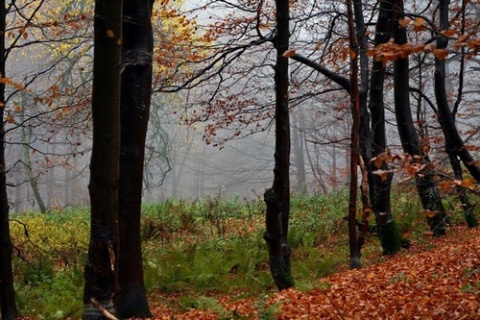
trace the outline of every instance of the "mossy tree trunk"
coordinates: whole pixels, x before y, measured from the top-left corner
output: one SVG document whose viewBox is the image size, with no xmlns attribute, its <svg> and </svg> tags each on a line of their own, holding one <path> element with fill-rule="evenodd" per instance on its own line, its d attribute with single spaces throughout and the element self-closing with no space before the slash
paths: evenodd
<svg viewBox="0 0 480 320">
<path fill-rule="evenodd" d="M 289 46 L 289 0 L 276 0 L 276 16 L 277 34 L 274 40 L 274 44 L 277 52 L 274 78 L 275 82 L 276 99 L 275 110 L 275 153 L 274 180 L 271 188 L 267 189 L 264 194 L 264 200 L 266 204 L 266 229 L 264 237 L 268 247 L 271 274 L 276 285 L 280 290 L 294 286 L 290 268 L 290 250 L 287 241 L 289 210 L 289 180 L 290 146 L 289 107 L 289 100 L 288 89 L 289 83 L 288 68 L 288 58 L 283 56 Z"/>
<path fill-rule="evenodd" d="M 428 155 L 424 154 L 420 145 L 418 135 L 415 129 L 412 116 L 410 102 L 409 77 L 409 58 L 398 58 L 394 63 L 394 94 L 395 114 L 397 122 L 400 139 L 404 152 L 412 156 L 414 161 L 421 165 L 425 165 L 424 169 L 417 172 L 415 176 L 417 189 L 420 197 L 423 208 L 427 215 L 427 221 L 431 230 L 435 236 L 444 235 L 446 232 L 446 213 L 443 206 L 437 186 L 433 178 L 431 170 L 431 164 Z M 396 16 L 393 20 L 395 26 L 394 37 L 394 42 L 400 45 L 407 43 L 407 37 L 405 28 L 399 26 L 399 20 L 404 19 L 404 7 L 403 0 L 396 0 L 396 4 L 393 10 Z"/>
<path fill-rule="evenodd" d="M 6 184 L 5 142 L 5 123 L 4 119 L 5 101 L 5 84 L 2 80 L 0 83 L 0 118 L 1 122 L 0 135 L 0 309 L 2 320 L 7 320 L 14 319 L 20 316 L 16 306 L 13 283 L 12 256 L 12 244 L 10 236 L 9 221 L 9 209 Z M 0 0 L 0 77 L 6 77 L 5 73 L 6 57 L 5 41 L 6 19 L 6 13 L 5 0 Z"/>
<path fill-rule="evenodd" d="M 91 211 L 91 225 L 87 264 L 85 268 L 84 307 L 83 319 L 89 320 L 104 319 L 104 315 L 100 310 L 99 305 L 108 311 L 114 313 L 114 296 L 118 291 L 117 276 L 118 256 L 118 189 L 119 167 L 120 131 L 120 84 L 122 29 L 122 0 L 95 0 L 94 30 L 94 58 L 92 102 L 93 140 L 92 152 L 90 164 L 90 177 L 89 188 Z"/>
<path fill-rule="evenodd" d="M 122 60 L 123 70 L 121 80 L 121 132 L 119 202 L 119 266 L 118 273 L 120 289 L 119 297 L 116 305 L 118 317 L 123 318 L 140 317 L 145 318 L 151 316 L 145 290 L 142 257 L 140 227 L 145 148 L 145 144 L 150 108 L 152 80 L 153 33 L 151 21 L 152 0 L 124 0 L 123 19 L 123 37 Z"/>
</svg>

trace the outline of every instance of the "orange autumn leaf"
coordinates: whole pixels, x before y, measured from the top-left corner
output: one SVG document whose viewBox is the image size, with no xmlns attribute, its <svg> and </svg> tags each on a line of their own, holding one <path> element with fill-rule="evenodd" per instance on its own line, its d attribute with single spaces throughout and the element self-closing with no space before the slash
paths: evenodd
<svg viewBox="0 0 480 320">
<path fill-rule="evenodd" d="M 467 188 L 474 184 L 474 180 L 472 178 L 468 177 L 469 178 L 464 178 L 461 182 L 461 186 L 465 188 Z"/>
<path fill-rule="evenodd" d="M 108 38 L 114 38 L 115 36 L 115 34 L 113 30 L 109 29 L 107 31 L 106 29 L 106 34 Z"/>
<path fill-rule="evenodd" d="M 376 55 L 377 51 L 374 49 L 369 49 L 366 51 L 366 55 L 369 57 L 374 57 Z"/>
<path fill-rule="evenodd" d="M 378 170 L 373 171 L 373 174 L 378 175 L 383 183 L 384 182 L 388 179 L 388 174 L 390 171 L 378 169 Z"/>
<path fill-rule="evenodd" d="M 370 160 L 374 162 L 374 166 L 377 168 L 381 168 L 383 164 L 383 160 L 379 157 L 376 157 L 372 159 L 373 160 Z"/>
<path fill-rule="evenodd" d="M 476 190 L 475 180 L 473 178 L 469 177 L 466 177 L 468 178 L 464 178 L 460 183 L 460 186 L 467 189 Z"/>
<path fill-rule="evenodd" d="M 14 123 L 15 121 L 13 116 L 9 114 L 8 113 L 5 117 L 5 118 L 8 123 Z"/>
<path fill-rule="evenodd" d="M 426 20 L 420 17 L 414 20 L 413 27 L 414 31 L 419 32 L 424 31 L 426 28 Z"/>
<path fill-rule="evenodd" d="M 413 165 L 408 165 L 406 169 L 407 173 L 412 176 L 416 174 L 417 170 L 416 169 Z"/>
<path fill-rule="evenodd" d="M 440 33 L 445 36 L 447 37 L 451 37 L 455 35 L 457 33 L 456 31 L 452 29 L 447 29 L 449 30 L 442 30 Z"/>
<path fill-rule="evenodd" d="M 468 44 L 469 48 L 474 49 L 480 47 L 480 39 L 473 39 L 468 42 Z"/>
<path fill-rule="evenodd" d="M 355 59 L 357 55 L 355 51 L 353 50 L 351 50 L 349 51 L 350 59 Z"/>
<path fill-rule="evenodd" d="M 448 50 L 444 49 L 433 49 L 432 52 L 436 58 L 440 60 L 444 60 L 448 55 Z"/>
<path fill-rule="evenodd" d="M 412 19 L 407 17 L 408 18 L 402 19 L 399 21 L 399 25 L 404 28 L 412 21 Z"/>
<path fill-rule="evenodd" d="M 283 53 L 283 57 L 289 58 L 295 55 L 296 51 L 292 49 L 288 50 Z"/>
<path fill-rule="evenodd" d="M 426 46 L 424 44 L 420 44 L 418 45 L 417 45 L 412 48 L 412 52 L 415 53 L 419 52 L 424 51 Z"/>
<path fill-rule="evenodd" d="M 445 192 L 452 186 L 452 182 L 446 181 L 445 180 L 440 182 L 439 183 L 439 187 L 440 191 Z"/>
<path fill-rule="evenodd" d="M 385 52 L 387 53 L 383 53 L 383 59 L 387 61 L 391 61 L 392 62 L 398 59 L 401 55 L 401 53 L 399 52 Z"/>
<path fill-rule="evenodd" d="M 423 212 L 427 218 L 432 218 L 438 215 L 440 213 L 437 211 L 433 211 L 426 209 L 427 210 L 423 210 Z"/>
<path fill-rule="evenodd" d="M 468 39 L 469 35 L 467 34 L 463 34 L 459 36 L 457 40 L 457 43 L 461 43 L 466 41 Z"/>
</svg>

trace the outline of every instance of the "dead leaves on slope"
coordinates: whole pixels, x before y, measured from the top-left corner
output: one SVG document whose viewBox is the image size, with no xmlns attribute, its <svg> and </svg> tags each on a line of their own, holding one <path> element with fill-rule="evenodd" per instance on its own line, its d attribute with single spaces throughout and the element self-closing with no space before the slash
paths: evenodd
<svg viewBox="0 0 480 320">
<path fill-rule="evenodd" d="M 329 290 L 313 290 L 305 293 L 292 289 L 272 294 L 264 300 L 267 305 L 278 305 L 278 319 L 463 319 L 480 319 L 480 229 L 470 230 L 461 228 L 452 232 L 451 236 L 440 239 L 432 239 L 429 245 L 437 247 L 431 250 L 418 252 L 415 248 L 367 268 L 337 273 L 328 278 L 319 280 L 322 283 L 329 283 Z M 259 319 L 258 304 L 254 299 L 242 299 L 237 301 L 233 298 L 220 297 L 219 302 L 225 309 L 240 316 L 239 319 Z M 193 310 L 186 313 L 169 316 L 159 314 L 153 319 L 219 319 L 219 315 L 210 310 Z"/>
</svg>

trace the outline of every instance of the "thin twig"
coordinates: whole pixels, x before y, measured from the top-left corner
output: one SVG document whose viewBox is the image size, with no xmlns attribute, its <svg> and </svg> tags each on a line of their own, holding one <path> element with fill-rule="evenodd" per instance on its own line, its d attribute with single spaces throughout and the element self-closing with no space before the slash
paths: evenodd
<svg viewBox="0 0 480 320">
<path fill-rule="evenodd" d="M 334 302 L 329 295 L 326 295 L 328 294 L 324 292 L 320 292 L 323 293 L 325 295 L 330 302 L 331 304 L 338 313 L 339 317 L 343 320 L 345 320 L 345 319 L 342 312 L 341 311 Z"/>
<path fill-rule="evenodd" d="M 95 307 L 96 308 L 108 319 L 111 320 L 120 320 L 116 317 L 106 309 L 93 297 L 90 300 Z"/>
</svg>

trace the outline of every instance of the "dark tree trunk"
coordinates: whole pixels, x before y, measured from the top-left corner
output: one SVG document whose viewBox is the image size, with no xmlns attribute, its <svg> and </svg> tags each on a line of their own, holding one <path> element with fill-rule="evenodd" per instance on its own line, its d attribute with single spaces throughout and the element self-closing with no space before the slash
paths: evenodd
<svg viewBox="0 0 480 320">
<path fill-rule="evenodd" d="M 351 132 L 350 161 L 350 183 L 349 198 L 348 221 L 349 237 L 350 259 L 350 268 L 361 268 L 359 249 L 356 232 L 356 206 L 358 190 L 358 162 L 361 155 L 360 150 L 360 123 L 361 119 L 360 100 L 360 93 L 358 87 L 358 46 L 354 29 L 354 21 L 352 6 L 352 1 L 348 0 L 347 3 L 348 18 L 349 40 L 351 50 L 355 53 L 351 60 L 350 67 L 351 99 L 352 119 L 353 117 Z"/>
<path fill-rule="evenodd" d="M 372 133 L 370 129 L 370 115 L 367 108 L 367 102 L 369 86 L 369 63 L 366 53 L 368 45 L 367 40 L 362 0 L 354 0 L 353 5 L 355 21 L 355 30 L 359 48 L 360 76 L 360 89 L 359 93 L 360 113 L 360 148 L 362 157 L 365 164 L 368 164 L 372 156 Z M 371 182 L 369 178 L 368 184 L 371 189 Z"/>
<path fill-rule="evenodd" d="M 417 189 L 422 203 L 423 208 L 427 214 L 427 221 L 431 230 L 435 236 L 444 235 L 446 232 L 446 214 L 442 204 L 438 189 L 432 175 L 430 167 L 431 164 L 428 156 L 423 153 L 420 147 L 418 135 L 415 129 L 411 112 L 410 104 L 409 79 L 409 62 L 408 58 L 399 58 L 394 63 L 394 90 L 395 112 L 400 138 L 404 152 L 412 156 L 414 161 L 426 164 L 425 168 L 415 175 Z M 397 26 L 394 35 L 394 39 L 397 44 L 401 45 L 407 42 L 406 29 L 399 26 L 398 21 L 404 18 L 404 11 L 403 0 L 397 0 L 394 11 L 398 16 L 392 22 Z"/>
<path fill-rule="evenodd" d="M 13 284 L 12 255 L 12 245 L 10 236 L 9 221 L 9 209 L 6 184 L 5 142 L 5 123 L 4 119 L 5 101 L 5 83 L 0 81 L 0 119 L 2 123 L 0 130 L 0 309 L 2 320 L 16 319 L 19 315 L 16 305 Z M 5 45 L 6 12 L 5 1 L 0 1 L 0 76 L 5 77 L 6 54 Z"/>
<path fill-rule="evenodd" d="M 145 290 L 141 246 L 140 224 L 145 150 L 145 143 L 149 116 L 152 80 L 153 35 L 151 21 L 152 2 L 148 0 L 124 0 L 123 19 L 123 38 L 122 61 L 123 69 L 121 81 L 121 135 L 119 197 L 119 267 L 118 272 L 120 292 L 117 302 L 117 315 L 121 318 L 141 317 L 145 318 L 151 316 Z"/>
<path fill-rule="evenodd" d="M 364 19 L 364 13 L 362 1 L 358 0 L 354 0 L 353 5 L 355 21 L 356 37 L 358 41 L 359 49 L 360 73 L 360 90 L 359 94 L 360 108 L 360 150 L 363 164 L 367 164 L 367 166 L 362 165 L 362 182 L 360 188 L 362 195 L 363 214 L 362 215 L 361 227 L 358 238 L 358 248 L 359 256 L 361 256 L 361 251 L 366 239 L 366 232 L 368 229 L 368 216 L 372 210 L 371 199 L 373 188 L 373 179 L 372 170 L 368 170 L 368 166 L 372 157 L 372 133 L 370 127 L 370 115 L 368 111 L 367 104 L 369 85 L 369 65 L 368 58 L 366 54 L 368 44 L 367 42 L 366 29 Z"/>
<path fill-rule="evenodd" d="M 445 138 L 445 147 L 451 163 L 456 179 L 462 180 L 462 170 L 457 156 L 461 158 L 464 164 L 475 179 L 480 182 L 480 172 L 469 152 L 465 147 L 456 127 L 455 118 L 450 108 L 447 97 L 446 84 L 445 85 L 446 73 L 445 60 L 436 58 L 435 63 L 434 85 L 438 111 L 437 116 Z M 462 187 L 458 186 L 457 190 L 464 209 L 466 222 L 471 228 L 479 225 L 473 214 L 473 206 L 469 201 L 465 191 Z M 440 31 L 449 29 L 448 11 L 450 0 L 440 0 L 439 5 L 439 11 Z M 448 38 L 440 34 L 437 38 L 436 48 L 441 50 L 446 48 L 448 44 Z"/>
<path fill-rule="evenodd" d="M 94 28 L 94 54 L 92 104 L 93 134 L 93 142 L 90 166 L 90 176 L 89 189 L 91 209 L 91 224 L 88 260 L 85 269 L 84 309 L 83 319 L 93 320 L 106 318 L 99 309 L 98 304 L 110 312 L 114 313 L 114 295 L 118 292 L 117 273 L 118 260 L 117 258 L 118 246 L 118 202 L 119 156 L 120 142 L 120 77 L 122 33 L 122 0 L 96 0 L 95 5 Z"/>
<path fill-rule="evenodd" d="M 456 191 L 461 202 L 464 210 L 465 221 L 470 228 L 477 227 L 479 224 L 477 220 L 474 215 L 474 211 L 475 205 L 470 202 L 466 193 L 465 188 L 461 186 L 457 186 Z M 447 150 L 448 155 L 451 163 L 455 178 L 456 179 L 461 181 L 463 179 L 462 174 L 462 170 L 460 162 L 454 152 Z"/>
<path fill-rule="evenodd" d="M 290 141 L 288 90 L 289 83 L 288 72 L 288 58 L 282 56 L 289 48 L 289 0 L 276 0 L 276 17 L 277 33 L 274 44 L 277 52 L 275 71 L 275 89 L 276 93 L 275 122 L 275 155 L 274 179 L 272 187 L 265 191 L 264 198 L 266 205 L 266 230 L 264 237 L 268 247 L 271 274 L 277 287 L 281 290 L 294 286 L 294 284 L 290 269 L 290 249 L 287 243 L 287 237 L 289 210 L 289 175 Z"/>
<path fill-rule="evenodd" d="M 368 47 L 364 17 L 363 6 L 361 0 L 354 0 L 353 5 L 355 20 L 355 30 L 359 48 L 360 76 L 360 89 L 359 93 L 360 113 L 360 148 L 364 163 L 368 163 L 372 157 L 372 134 L 370 128 L 370 116 L 367 107 L 367 101 L 369 85 L 369 65 L 368 58 L 366 54 L 367 48 Z"/>
<path fill-rule="evenodd" d="M 390 200 L 391 196 L 391 185 L 393 174 L 388 172 L 386 179 L 372 173 L 374 170 L 381 169 L 386 171 L 390 169 L 384 161 L 381 168 L 376 168 L 374 164 L 369 161 L 368 166 L 371 183 L 370 197 L 378 228 L 378 233 L 384 254 L 393 254 L 400 250 L 400 235 L 393 219 Z M 385 152 L 387 145 L 386 141 L 385 122 L 384 90 L 385 70 L 382 61 L 377 61 L 373 58 L 370 82 L 369 109 L 371 113 L 372 123 L 372 134 L 373 138 L 372 149 L 372 156 L 376 157 Z M 374 45 L 376 46 L 389 41 L 392 30 L 392 26 L 390 22 L 392 15 L 392 9 L 394 0 L 380 2 L 378 17 L 375 30 L 375 36 Z"/>
</svg>

